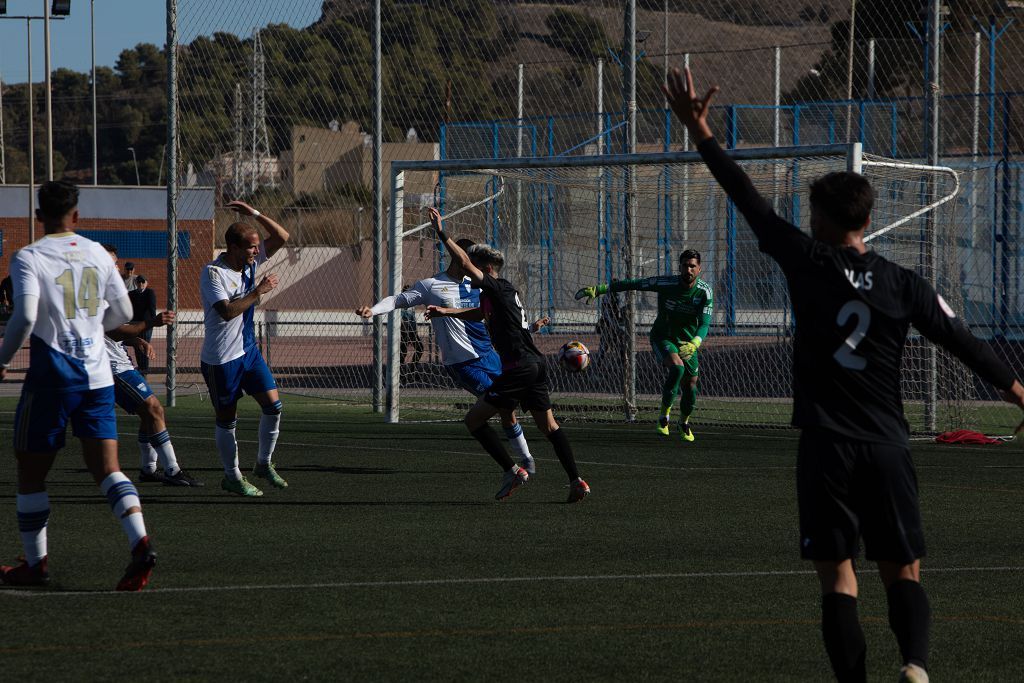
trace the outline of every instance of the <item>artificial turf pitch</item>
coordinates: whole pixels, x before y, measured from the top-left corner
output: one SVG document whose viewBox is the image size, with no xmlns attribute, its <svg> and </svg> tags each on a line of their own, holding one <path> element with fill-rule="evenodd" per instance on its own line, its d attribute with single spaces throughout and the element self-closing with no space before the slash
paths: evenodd
<svg viewBox="0 0 1024 683">
<path fill-rule="evenodd" d="M 531 425 L 526 432 L 539 467 L 530 484 L 505 503 L 493 502 L 501 474 L 459 423 L 386 425 L 364 408 L 288 396 L 275 461 L 291 487 L 252 500 L 221 492 L 210 405 L 188 396 L 167 414 L 179 462 L 207 484 L 198 490 L 140 484 L 146 521 L 160 557 L 152 583 L 142 594 L 110 594 L 128 559 L 126 539 L 81 463 L 79 448 L 71 439 L 50 476 L 50 589 L 34 592 L 0 589 L 0 671 L 4 680 L 114 680 L 133 675 L 155 680 L 567 680 L 829 680 L 830 673 L 819 633 L 818 581 L 797 555 L 794 471 L 795 431 L 739 432 L 697 427 L 695 444 L 657 437 L 651 425 L 566 424 L 591 496 L 579 505 L 565 505 L 565 477 L 546 440 Z M 1024 505 L 1024 452 L 1012 446 L 955 447 L 914 444 L 929 551 L 922 576 L 933 608 L 931 675 L 935 681 L 1019 680 L 1024 667 Z M 870 565 L 862 565 L 860 604 L 871 680 L 896 680 L 898 646 L 888 628 L 884 593 Z M 15 521 L 13 458 L 7 445 L 0 473 L 0 559 L 10 561 L 21 552 Z M 254 462 L 258 408 L 248 399 L 241 404 L 238 433 L 243 470 Z M 119 416 L 124 470 L 137 473 L 134 418 Z M 0 400 L 0 443 L 9 444 L 14 398 Z"/>
</svg>

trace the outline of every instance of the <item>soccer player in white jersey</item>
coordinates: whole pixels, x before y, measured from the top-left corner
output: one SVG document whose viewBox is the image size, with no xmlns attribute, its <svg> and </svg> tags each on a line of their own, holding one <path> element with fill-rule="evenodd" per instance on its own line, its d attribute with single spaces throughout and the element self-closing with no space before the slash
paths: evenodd
<svg viewBox="0 0 1024 683">
<path fill-rule="evenodd" d="M 222 489 L 243 496 L 263 496 L 262 491 L 247 481 L 239 469 L 235 431 L 237 423 L 237 403 L 244 393 L 251 395 L 261 407 L 257 461 L 253 473 L 280 489 L 289 485 L 275 470 L 272 459 L 278 437 L 282 408 L 275 382 L 257 346 L 254 325 L 254 312 L 262 297 L 278 286 L 278 276 L 272 273 L 256 281 L 257 268 L 276 253 L 288 240 L 289 234 L 282 226 L 242 201 L 234 201 L 227 205 L 243 216 L 254 217 L 270 235 L 264 240 L 254 226 L 240 222 L 233 223 L 226 231 L 226 251 L 202 269 L 200 280 L 201 297 L 204 310 L 205 336 L 201 354 L 201 367 L 216 413 L 216 442 L 225 472 Z"/>
<path fill-rule="evenodd" d="M 137 370 L 129 358 L 125 346 L 125 342 L 132 344 L 138 354 L 152 355 L 152 346 L 140 336 L 148 329 L 173 324 L 175 319 L 174 311 L 164 311 L 151 320 L 129 322 L 107 333 L 104 339 L 114 379 L 114 395 L 116 404 L 129 414 L 138 415 L 140 422 L 138 438 L 140 453 L 139 482 L 162 482 L 166 485 L 179 486 L 203 486 L 202 482 L 193 477 L 180 468 L 166 425 L 164 410 L 145 377 Z M 104 244 L 116 267 L 118 259 L 116 248 L 112 245 Z M 158 459 L 163 469 L 163 475 L 157 472 Z"/>
<path fill-rule="evenodd" d="M 502 371 L 501 360 L 491 344 L 491 340 L 483 322 L 462 320 L 450 317 L 435 317 L 431 321 L 443 363 L 449 373 L 458 384 L 477 397 L 482 396 Z M 446 308 L 478 308 L 480 299 L 480 289 L 474 288 L 454 258 L 446 270 L 417 282 L 410 288 L 394 296 L 387 297 L 371 307 L 363 306 L 354 312 L 366 319 L 400 309 L 430 305 Z M 535 464 L 521 426 L 517 421 L 513 411 L 501 411 L 500 416 L 505 434 L 511 447 L 519 456 L 520 466 L 531 475 L 535 474 Z M 456 243 L 465 250 L 474 245 L 470 239 L 460 239 Z M 534 332 L 546 323 L 546 318 L 534 323 Z"/>
<path fill-rule="evenodd" d="M 67 422 L 81 442 L 85 463 L 128 536 L 133 557 L 116 589 L 138 591 L 148 583 L 157 558 L 147 535 L 137 490 L 119 468 L 113 382 L 110 364 L 103 344 L 104 330 L 114 329 L 131 318 L 131 306 L 123 281 L 102 246 L 75 233 L 78 217 L 78 189 L 71 183 L 50 181 L 40 186 L 36 216 L 44 227 L 46 236 L 13 254 L 11 263 L 15 308 L 0 349 L 0 380 L 4 379 L 13 356 L 30 338 L 30 362 L 15 417 L 14 444 L 18 473 L 17 516 L 25 557 L 19 566 L 0 566 L 0 581 L 12 585 L 42 585 L 48 582 L 47 525 L 50 509 L 45 479 L 65 441 Z"/>
</svg>

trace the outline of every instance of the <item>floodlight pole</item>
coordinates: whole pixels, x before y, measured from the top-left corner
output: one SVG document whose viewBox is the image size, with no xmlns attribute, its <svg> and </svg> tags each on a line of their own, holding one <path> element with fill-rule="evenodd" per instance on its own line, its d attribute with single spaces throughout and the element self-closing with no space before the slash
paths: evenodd
<svg viewBox="0 0 1024 683">
<path fill-rule="evenodd" d="M 167 89 L 168 115 L 167 135 L 166 139 L 167 205 L 168 275 L 167 294 L 168 310 L 177 310 L 177 216 L 176 212 L 177 186 L 177 6 L 177 0 L 166 0 Z M 167 326 L 166 373 L 166 404 L 170 407 L 176 406 L 176 376 L 177 325 Z"/>
<path fill-rule="evenodd" d="M 49 0 L 42 0 L 44 9 L 44 38 L 45 48 L 44 52 L 45 70 L 45 95 L 46 117 L 47 163 L 47 180 L 53 181 L 53 156 L 52 111 L 51 64 L 50 21 L 50 9 Z"/>
<path fill-rule="evenodd" d="M 95 46 L 95 0 L 90 0 L 90 31 L 91 53 L 91 72 L 92 90 L 91 94 L 92 104 L 92 148 L 93 174 L 93 186 L 98 185 L 98 153 L 97 138 L 98 134 L 97 119 L 97 94 L 96 71 Z"/>
<path fill-rule="evenodd" d="M 929 0 L 928 40 L 930 61 L 929 68 L 930 80 L 926 97 L 929 105 L 928 120 L 929 133 L 928 148 L 928 165 L 935 166 L 939 165 L 940 150 L 939 119 L 941 99 L 941 39 L 942 29 L 941 0 Z M 924 417 L 926 431 L 935 432 L 937 428 L 937 404 L 938 398 L 937 385 L 938 359 L 935 344 L 928 344 L 925 348 L 925 394 Z M 939 224 L 933 212 L 929 212 L 926 217 L 926 232 L 928 238 L 925 248 L 924 276 L 934 282 L 936 278 L 938 235 Z M 934 181 L 930 181 L 930 196 L 936 192 Z"/>
<path fill-rule="evenodd" d="M 32 76 L 31 20 L 30 16 L 26 18 L 27 39 L 28 99 L 28 159 L 29 163 L 28 194 L 28 227 L 29 243 L 35 242 L 35 218 L 34 214 L 35 198 L 34 175 L 35 171 L 34 156 L 34 110 Z"/>
</svg>

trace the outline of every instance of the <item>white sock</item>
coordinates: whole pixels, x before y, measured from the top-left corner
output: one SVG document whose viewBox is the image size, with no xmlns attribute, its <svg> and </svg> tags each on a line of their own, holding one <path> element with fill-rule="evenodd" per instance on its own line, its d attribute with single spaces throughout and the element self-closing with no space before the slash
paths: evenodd
<svg viewBox="0 0 1024 683">
<path fill-rule="evenodd" d="M 282 405 L 281 401 L 277 401 L 263 410 L 259 426 L 259 439 L 258 462 L 263 465 L 271 462 L 279 434 L 279 428 L 281 420 Z"/>
<path fill-rule="evenodd" d="M 138 444 L 140 452 L 140 467 L 141 471 L 152 474 L 156 472 L 157 466 L 157 453 L 151 445 L 149 435 L 145 434 L 140 431 L 138 435 Z"/>
<path fill-rule="evenodd" d="M 521 425 L 518 422 L 509 427 L 505 427 L 504 431 L 510 446 L 513 451 L 519 455 L 521 459 L 531 456 Z"/>
<path fill-rule="evenodd" d="M 235 432 L 237 420 L 227 423 L 222 423 L 218 421 L 216 425 L 215 438 L 218 450 L 227 478 L 237 481 L 243 479 L 242 474 L 238 466 L 237 447 Z"/>
<path fill-rule="evenodd" d="M 17 518 L 26 561 L 31 566 L 38 564 L 47 554 L 47 524 L 50 511 L 48 495 L 46 491 L 29 494 L 17 494 L 16 499 Z"/>
<path fill-rule="evenodd" d="M 107 476 L 100 485 L 101 491 L 106 497 L 114 515 L 119 521 L 129 540 L 129 547 L 133 550 L 140 540 L 147 535 L 141 509 L 141 504 L 135 485 L 121 472 L 115 472 Z M 127 510 L 138 507 L 140 511 L 125 515 Z"/>
<path fill-rule="evenodd" d="M 164 470 L 165 475 L 170 476 L 175 476 L 180 470 L 167 429 L 150 437 L 150 442 L 151 446 L 154 451 L 154 457 L 158 456 L 161 464 Z"/>
</svg>

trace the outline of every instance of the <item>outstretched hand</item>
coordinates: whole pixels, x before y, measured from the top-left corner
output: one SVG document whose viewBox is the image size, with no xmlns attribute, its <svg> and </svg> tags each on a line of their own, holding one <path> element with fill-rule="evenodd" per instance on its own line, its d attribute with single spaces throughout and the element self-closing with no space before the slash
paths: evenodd
<svg viewBox="0 0 1024 683">
<path fill-rule="evenodd" d="M 685 74 L 675 67 L 668 76 L 667 83 L 661 86 L 662 91 L 675 115 L 687 127 L 696 144 L 714 136 L 707 122 L 707 117 L 711 102 L 714 96 L 720 89 L 717 85 L 711 87 L 703 99 L 695 96 L 692 74 L 689 68 L 685 68 Z"/>
<path fill-rule="evenodd" d="M 442 226 L 442 218 L 440 213 L 435 207 L 430 207 L 428 210 L 431 224 L 434 229 L 438 239 L 443 241 L 446 237 Z"/>
</svg>

